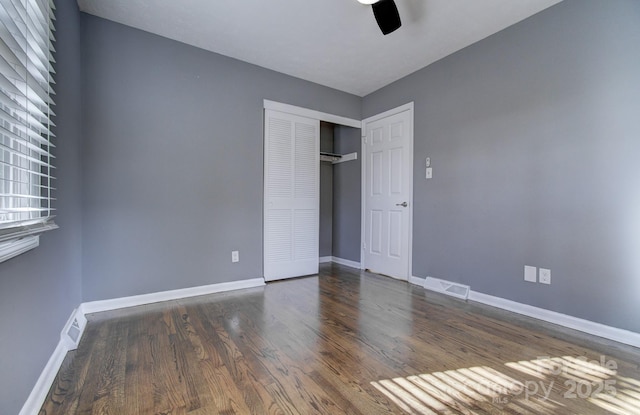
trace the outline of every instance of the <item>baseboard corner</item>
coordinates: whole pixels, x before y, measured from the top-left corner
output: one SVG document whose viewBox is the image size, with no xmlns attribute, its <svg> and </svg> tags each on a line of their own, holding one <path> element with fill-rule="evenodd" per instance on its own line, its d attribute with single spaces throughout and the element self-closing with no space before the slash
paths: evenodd
<svg viewBox="0 0 640 415">
<path fill-rule="evenodd" d="M 97 312 L 106 311 L 158 302 L 241 289 L 265 286 L 264 278 L 250 279 L 175 290 L 113 299 L 81 303 L 73 312 L 62 329 L 58 343 L 22 408 L 18 415 L 34 415 L 38 414 L 43 404 L 68 352 L 77 348 L 87 323 L 86 315 Z"/>
<path fill-rule="evenodd" d="M 414 276 L 410 276 L 409 279 L 409 283 L 414 284 L 412 285 L 424 286 L 425 278 L 421 277 Z"/>
<path fill-rule="evenodd" d="M 361 263 L 359 262 L 349 260 L 333 256 L 332 258 L 331 256 L 331 261 L 338 264 L 358 269 L 361 269 Z"/>
</svg>

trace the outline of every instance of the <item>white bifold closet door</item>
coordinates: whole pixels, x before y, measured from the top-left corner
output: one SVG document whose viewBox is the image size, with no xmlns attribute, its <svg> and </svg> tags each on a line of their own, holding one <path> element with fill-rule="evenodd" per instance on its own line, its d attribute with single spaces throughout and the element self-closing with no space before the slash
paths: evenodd
<svg viewBox="0 0 640 415">
<path fill-rule="evenodd" d="M 320 122 L 316 120 L 271 110 L 265 110 L 264 169 L 264 277 L 267 281 L 294 277 L 318 273 L 319 257 L 319 139 Z"/>
</svg>

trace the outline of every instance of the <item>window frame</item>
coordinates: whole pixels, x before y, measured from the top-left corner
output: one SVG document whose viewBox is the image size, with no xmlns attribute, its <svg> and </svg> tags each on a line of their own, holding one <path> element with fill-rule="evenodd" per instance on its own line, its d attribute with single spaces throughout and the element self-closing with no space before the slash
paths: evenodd
<svg viewBox="0 0 640 415">
<path fill-rule="evenodd" d="M 52 149 L 54 148 L 52 128 L 56 126 L 51 119 L 56 116 L 52 109 L 55 104 L 53 86 L 55 42 L 54 14 L 55 6 L 52 0 L 0 0 L 0 263 L 39 246 L 39 234 L 58 228 L 54 221 L 53 192 L 54 170 Z"/>
</svg>

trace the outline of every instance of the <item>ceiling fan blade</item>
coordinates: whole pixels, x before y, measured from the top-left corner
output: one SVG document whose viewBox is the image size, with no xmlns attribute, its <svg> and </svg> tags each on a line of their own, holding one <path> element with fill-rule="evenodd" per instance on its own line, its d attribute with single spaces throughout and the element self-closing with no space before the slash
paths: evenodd
<svg viewBox="0 0 640 415">
<path fill-rule="evenodd" d="M 398 10 L 394 1 L 395 0 L 381 0 L 371 5 L 376 20 L 383 34 L 386 35 L 393 32 L 401 26 L 401 22 Z"/>
</svg>

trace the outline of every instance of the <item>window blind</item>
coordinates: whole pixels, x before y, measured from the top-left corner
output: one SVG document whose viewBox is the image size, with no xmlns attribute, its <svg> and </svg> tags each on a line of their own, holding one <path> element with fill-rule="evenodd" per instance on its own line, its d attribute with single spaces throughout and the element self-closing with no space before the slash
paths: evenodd
<svg viewBox="0 0 640 415">
<path fill-rule="evenodd" d="M 54 69 L 54 0 L 0 0 L 0 261 L 25 251 L 25 246 L 38 245 L 32 241 L 39 233 L 56 227 L 53 221 L 54 213 L 52 192 L 54 188 L 53 143 L 52 122 L 55 91 L 52 90 Z"/>
</svg>

